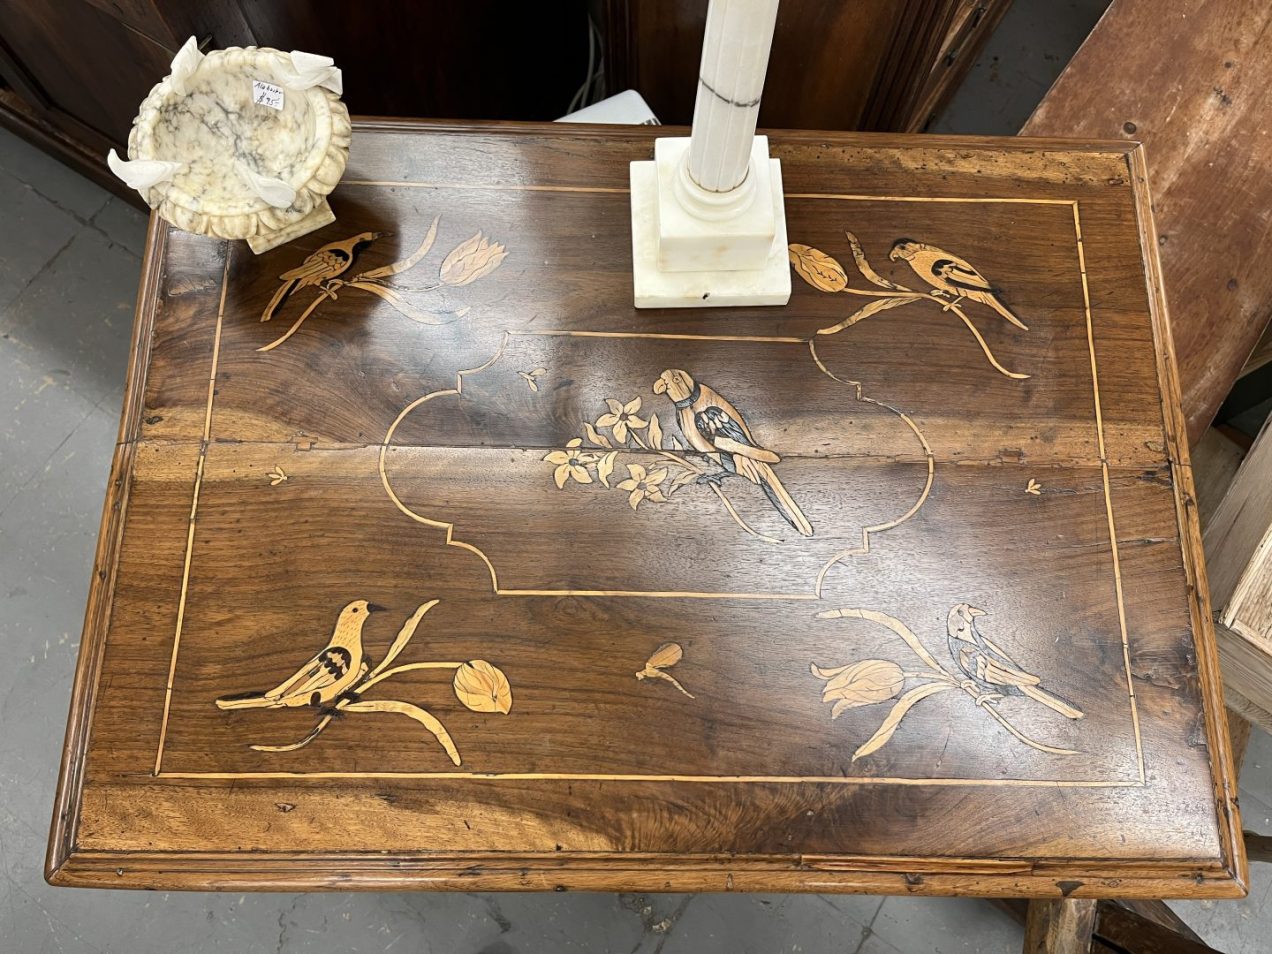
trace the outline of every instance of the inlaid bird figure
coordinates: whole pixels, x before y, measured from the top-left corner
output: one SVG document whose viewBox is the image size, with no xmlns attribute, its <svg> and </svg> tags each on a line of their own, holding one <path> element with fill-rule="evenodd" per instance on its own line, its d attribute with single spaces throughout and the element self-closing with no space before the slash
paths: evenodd
<svg viewBox="0 0 1272 954">
<path fill-rule="evenodd" d="M 959 668 L 982 694 L 982 698 L 990 698 L 1006 695 L 1024 695 L 1071 719 L 1083 719 L 1084 713 L 1059 697 L 1040 688 L 1040 678 L 1024 670 L 1002 649 L 978 631 L 976 619 L 986 615 L 985 611 L 960 602 L 950 610 L 947 619 L 947 643 L 949 651 Z"/>
<path fill-rule="evenodd" d="M 781 461 L 779 455 L 759 445 L 741 414 L 731 403 L 711 388 L 698 382 L 687 371 L 669 368 L 663 372 L 653 386 L 654 393 L 667 395 L 675 407 L 678 426 L 690 446 L 717 459 L 725 473 L 701 478 L 718 482 L 725 475 L 739 474 L 759 486 L 782 517 L 803 536 L 813 536 L 812 525 L 770 466 Z"/>
<path fill-rule="evenodd" d="M 382 236 L 381 232 L 364 232 L 350 238 L 327 244 L 306 257 L 300 265 L 278 276 L 283 283 L 272 298 L 261 315 L 261 322 L 270 320 L 277 309 L 292 293 L 306 287 L 319 286 L 343 274 L 351 265 L 359 248 Z"/>
<path fill-rule="evenodd" d="M 1014 325 L 1024 330 L 1029 330 L 1001 300 L 1001 291 L 965 260 L 938 247 L 902 237 L 893 244 L 888 258 L 893 261 L 905 260 L 918 276 L 940 293 L 954 296 L 953 305 L 967 298 L 988 306 Z"/>
<path fill-rule="evenodd" d="M 316 706 L 326 705 L 360 682 L 368 670 L 362 643 L 363 628 L 369 614 L 385 609 L 362 599 L 350 603 L 341 610 L 333 633 L 325 647 L 300 667 L 293 675 L 273 689 L 263 693 L 252 692 L 221 697 L 216 700 L 216 705 L 222 710 Z"/>
</svg>

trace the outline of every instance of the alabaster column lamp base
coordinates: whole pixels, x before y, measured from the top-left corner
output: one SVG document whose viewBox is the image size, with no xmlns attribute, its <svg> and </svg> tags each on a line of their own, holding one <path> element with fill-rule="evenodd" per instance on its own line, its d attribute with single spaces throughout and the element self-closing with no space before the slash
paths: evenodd
<svg viewBox="0 0 1272 954">
<path fill-rule="evenodd" d="M 653 160 L 630 164 L 634 294 L 636 308 L 785 305 L 791 293 L 780 161 L 770 158 L 768 138 L 754 135 L 777 13 L 777 0 L 713 0 L 708 8 L 691 137 L 657 139 Z"/>
<path fill-rule="evenodd" d="M 127 162 L 111 151 L 107 159 L 113 171 L 167 221 L 183 230 L 224 239 L 244 239 L 257 254 L 335 221 L 327 200 L 346 167 L 351 131 L 347 109 L 340 100 L 341 74 L 329 58 L 264 48 L 233 48 L 202 55 L 191 38 L 173 60 L 171 73 L 156 85 L 141 105 L 130 135 Z"/>
</svg>

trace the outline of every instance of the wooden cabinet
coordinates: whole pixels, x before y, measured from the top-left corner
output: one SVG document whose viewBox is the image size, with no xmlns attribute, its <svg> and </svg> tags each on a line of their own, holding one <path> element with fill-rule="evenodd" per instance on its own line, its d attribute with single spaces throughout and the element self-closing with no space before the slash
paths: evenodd
<svg viewBox="0 0 1272 954">
<path fill-rule="evenodd" d="M 1010 0 L 856 0 L 850 3 L 819 0 L 781 0 L 759 125 L 770 128 L 847 129 L 917 132 L 924 127 L 974 59 L 974 53 L 1010 5 Z M 608 7 L 607 83 L 610 89 L 638 88 L 664 123 L 685 124 L 691 120 L 707 5 L 706 0 L 610 0 Z"/>
<path fill-rule="evenodd" d="M 135 109 L 186 38 L 194 34 L 203 46 L 264 45 L 330 54 L 346 71 L 346 102 L 354 114 L 482 119 L 550 120 L 562 115 L 589 72 L 589 15 L 604 39 L 595 52 L 596 68 L 610 92 L 632 87 L 642 93 L 665 124 L 690 122 L 707 0 L 569 0 L 548 4 L 510 4 L 496 0 L 472 0 L 461 5 L 385 2 L 353 8 L 330 0 L 222 0 L 197 4 L 166 0 L 0 0 L 0 121 L 123 194 L 129 194 L 105 169 L 103 156 L 110 147 L 123 148 Z M 775 128 L 918 130 L 927 122 L 1010 0 L 855 0 L 851 3 L 783 0 L 760 124 Z"/>
</svg>

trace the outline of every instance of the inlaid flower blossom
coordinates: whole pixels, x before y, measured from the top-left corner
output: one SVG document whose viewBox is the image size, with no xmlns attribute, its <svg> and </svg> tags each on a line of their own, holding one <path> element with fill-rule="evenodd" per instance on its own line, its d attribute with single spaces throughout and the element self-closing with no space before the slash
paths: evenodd
<svg viewBox="0 0 1272 954">
<path fill-rule="evenodd" d="M 563 490 L 571 480 L 579 484 L 589 484 L 598 489 L 616 489 L 626 492 L 629 505 L 634 512 L 646 501 L 662 504 L 671 502 L 679 492 L 709 492 L 717 498 L 733 522 L 746 533 L 770 543 L 781 543 L 778 539 L 759 533 L 744 520 L 720 484 L 726 474 L 712 458 L 687 448 L 673 435 L 665 434 L 657 412 L 641 417 L 642 401 L 637 395 L 626 402 L 611 398 L 604 399 L 608 410 L 593 421 L 583 420 L 581 436 L 570 440 L 563 449 L 551 451 L 541 459 L 554 466 L 553 479 L 557 488 Z M 611 475 L 623 473 L 621 467 L 626 467 L 628 476 L 620 481 L 611 481 Z"/>
<path fill-rule="evenodd" d="M 466 285 L 488 274 L 496 269 L 506 256 L 506 248 L 500 243 L 491 243 L 480 231 L 469 239 L 459 245 L 448 254 L 441 265 L 439 277 L 444 284 L 452 286 L 461 286 Z"/>
<path fill-rule="evenodd" d="M 580 438 L 574 438 L 568 442 L 565 449 L 551 452 L 542 459 L 555 465 L 554 480 L 558 489 L 563 488 L 566 482 L 572 478 L 578 483 L 589 484 L 594 481 L 587 465 L 597 463 L 598 455 L 583 452 Z"/>
<path fill-rule="evenodd" d="M 667 469 L 661 468 L 648 472 L 641 464 L 627 464 L 629 477 L 617 484 L 617 489 L 629 491 L 629 504 L 634 511 L 643 500 L 648 499 L 658 502 L 666 502 L 666 498 L 659 486 L 668 476 Z"/>
<path fill-rule="evenodd" d="M 648 425 L 648 421 L 639 417 L 637 413 L 641 407 L 641 398 L 637 396 L 625 404 L 613 399 L 605 399 L 610 412 L 602 415 L 597 419 L 596 425 L 601 428 L 612 427 L 615 438 L 621 443 L 626 442 L 629 429 L 645 429 Z"/>
<path fill-rule="evenodd" d="M 846 709 L 878 703 L 892 698 L 901 690 L 906 676 L 901 667 L 893 662 L 879 659 L 868 659 L 849 665 L 826 669 L 813 664 L 809 667 L 814 675 L 826 681 L 822 696 L 822 702 L 834 702 L 831 715 L 832 719 L 837 719 Z"/>
</svg>

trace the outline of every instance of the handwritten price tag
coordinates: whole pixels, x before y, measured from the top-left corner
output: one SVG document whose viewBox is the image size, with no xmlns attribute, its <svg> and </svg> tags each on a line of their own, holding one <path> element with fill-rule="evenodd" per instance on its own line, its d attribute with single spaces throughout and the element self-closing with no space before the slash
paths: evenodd
<svg viewBox="0 0 1272 954">
<path fill-rule="evenodd" d="M 253 102 L 277 110 L 282 110 L 284 102 L 284 92 L 280 87 L 260 80 L 253 80 L 252 85 L 252 94 Z"/>
</svg>

